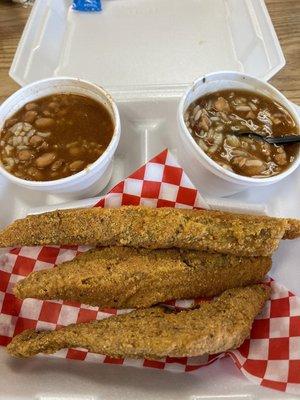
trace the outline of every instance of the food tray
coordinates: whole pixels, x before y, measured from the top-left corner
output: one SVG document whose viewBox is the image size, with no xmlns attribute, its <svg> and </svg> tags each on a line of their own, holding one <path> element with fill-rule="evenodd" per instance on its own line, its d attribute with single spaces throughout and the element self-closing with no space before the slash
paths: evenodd
<svg viewBox="0 0 300 400">
<path fill-rule="evenodd" d="M 263 1 L 259 0 L 126 0 L 103 0 L 104 10 L 101 14 L 85 15 L 73 13 L 70 9 L 71 0 L 36 0 L 34 7 L 18 48 L 10 74 L 21 85 L 49 76 L 67 75 L 80 76 L 105 86 L 116 98 L 121 115 L 122 135 L 115 159 L 114 173 L 106 191 L 162 150 L 168 147 L 176 157 L 178 138 L 176 115 L 179 96 L 194 79 L 202 73 L 220 69 L 232 69 L 246 72 L 267 80 L 284 66 L 284 58 Z M 181 399 L 222 400 L 233 398 L 237 400 L 272 399 L 296 399 L 295 396 L 267 390 L 257 386 L 246 380 L 229 359 L 223 359 L 194 373 L 184 374 L 99 365 L 61 360 L 47 359 L 46 363 L 42 357 L 24 361 L 13 360 L 0 348 L 1 398 L 6 399 L 120 399 Z M 298 216 L 297 201 L 300 195 L 300 185 L 291 185 L 291 181 L 298 182 L 299 170 L 283 183 L 273 187 L 249 193 L 243 193 L 226 199 L 208 198 L 211 207 L 280 215 Z M 32 196 L 31 192 L 9 186 L 6 182 L 0 181 L 1 226 L 5 225 L 14 219 L 32 212 L 42 211 L 59 207 L 78 206 L 66 198 L 43 194 Z M 290 243 L 284 243 L 276 256 L 281 263 L 281 271 L 287 268 L 297 269 L 298 252 L 294 241 L 291 254 Z M 292 289 L 297 286 L 297 280 L 287 282 L 274 270 L 275 278 Z M 130 40 L 142 34 L 142 46 Z M 283 189 L 285 194 L 284 199 L 275 198 Z M 81 200 L 81 207 L 90 204 L 90 200 Z M 194 41 L 195 32 L 200 32 L 199 40 Z M 111 49 L 116 47 L 123 52 L 114 53 Z M 124 17 L 125 24 L 120 27 L 120 20 Z M 287 252 L 290 258 L 287 266 L 286 257 Z"/>
<path fill-rule="evenodd" d="M 24 398 L 57 399 L 74 398 L 74 392 L 79 398 L 90 399 L 138 399 L 142 396 L 146 399 L 191 399 L 227 399 L 231 396 L 238 400 L 271 399 L 296 399 L 295 396 L 275 392 L 258 387 L 245 379 L 229 359 L 223 359 L 194 373 L 182 374 L 149 370 L 141 371 L 130 367 L 122 368 L 117 366 L 87 365 L 81 362 L 49 359 L 45 362 L 42 357 L 24 361 L 12 360 L 6 355 L 5 350 L 0 349 L 0 368 L 2 387 L 7 387 L 7 392 L 0 393 L 0 399 L 16 399 L 18 395 Z M 172 97 L 153 101 L 127 101 L 118 103 L 123 126 L 123 136 L 116 156 L 114 175 L 108 187 L 111 187 L 165 147 L 170 147 L 176 155 L 177 126 L 174 117 L 178 101 Z M 66 202 L 66 199 L 43 195 L 34 197 L 28 192 L 16 190 L 2 186 L 2 199 L 1 204 L 3 208 L 1 222 L 29 213 L 50 210 L 61 206 L 48 204 L 55 202 Z M 296 241 L 285 241 L 274 257 L 274 266 L 272 276 L 300 295 L 298 283 L 300 279 L 298 263 L 300 248 Z M 229 199 L 207 199 L 212 207 L 264 213 L 277 214 L 296 214 L 297 200 L 300 195 L 300 187 L 294 185 L 295 198 L 284 208 L 276 208 L 268 198 L 276 196 L 276 191 L 269 195 L 267 190 L 264 201 L 259 205 L 255 202 L 248 204 L 238 198 L 244 196 L 247 200 L 247 195 L 237 195 L 235 200 Z M 60 207 L 89 206 L 96 200 L 84 200 L 77 202 L 67 202 Z M 134 154 L 130 153 L 132 141 L 138 142 L 140 151 Z M 298 169 L 293 175 L 295 182 L 300 178 Z M 293 280 L 289 279 L 289 269 L 293 269 Z M 282 190 L 280 184 L 277 189 L 278 193 Z M 41 207 L 34 207 L 33 199 L 36 205 Z M 14 385 L 15 380 L 18 384 Z"/>
</svg>

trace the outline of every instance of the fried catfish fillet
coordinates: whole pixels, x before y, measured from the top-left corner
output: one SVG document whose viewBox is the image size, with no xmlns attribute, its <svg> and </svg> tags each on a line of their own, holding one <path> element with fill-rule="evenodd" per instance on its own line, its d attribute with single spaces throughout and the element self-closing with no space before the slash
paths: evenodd
<svg viewBox="0 0 300 400">
<path fill-rule="evenodd" d="M 19 299 L 32 298 L 47 300 L 71 300 L 103 308 L 107 307 L 120 308 L 144 308 L 167 300 L 176 299 L 193 298 L 201 296 L 209 297 L 220 294 L 227 289 L 244 286 L 261 282 L 271 266 L 271 259 L 267 257 L 244 257 L 214 253 L 174 249 L 158 250 L 139 249 L 124 247 L 105 247 L 86 252 L 72 260 L 64 263 L 55 268 L 31 273 L 28 277 L 17 283 L 14 289 L 14 293 Z"/>
<path fill-rule="evenodd" d="M 190 210 L 170 208 L 151 208 L 135 206 L 127 206 L 115 209 L 99 208 L 77 209 L 57 211 L 36 215 L 32 215 L 20 220 L 15 221 L 0 233 L 0 247 L 44 245 L 91 245 L 112 246 L 110 245 L 150 248 L 169 248 L 173 247 L 217 252 L 247 256 L 268 256 L 278 247 L 279 241 L 283 238 L 292 238 L 300 236 L 300 222 L 296 220 L 273 218 L 264 216 L 236 214 L 227 212 L 200 210 Z"/>
<path fill-rule="evenodd" d="M 256 285 L 243 288 L 231 289 L 226 291 L 212 301 L 203 303 L 199 309 L 176 312 L 157 307 L 134 311 L 130 313 L 111 317 L 100 321 L 70 325 L 54 331 L 41 331 L 27 330 L 13 338 L 7 349 L 10 354 L 17 357 L 30 357 L 40 353 L 52 353 L 65 348 L 85 348 L 92 352 L 114 357 L 148 358 L 153 359 L 166 357 L 199 356 L 205 354 L 217 353 L 236 348 L 248 337 L 255 316 L 259 313 L 269 296 L 269 289 L 261 285 Z"/>
</svg>

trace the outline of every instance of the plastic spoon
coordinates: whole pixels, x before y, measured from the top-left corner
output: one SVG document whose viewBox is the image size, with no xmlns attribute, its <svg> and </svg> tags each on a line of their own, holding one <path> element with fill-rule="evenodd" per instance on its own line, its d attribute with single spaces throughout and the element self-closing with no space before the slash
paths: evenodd
<svg viewBox="0 0 300 400">
<path fill-rule="evenodd" d="M 285 144 L 300 143 L 300 135 L 288 135 L 279 137 L 263 136 L 259 134 L 252 132 L 232 132 L 232 134 L 233 134 L 240 137 L 242 136 L 246 136 L 262 140 L 270 144 L 276 144 L 280 145 L 281 144 Z"/>
</svg>

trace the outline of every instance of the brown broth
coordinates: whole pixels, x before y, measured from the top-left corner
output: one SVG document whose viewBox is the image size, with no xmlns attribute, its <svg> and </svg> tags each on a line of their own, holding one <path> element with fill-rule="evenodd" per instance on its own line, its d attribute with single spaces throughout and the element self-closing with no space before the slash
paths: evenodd
<svg viewBox="0 0 300 400">
<path fill-rule="evenodd" d="M 74 174 L 84 169 L 97 160 L 109 145 L 114 131 L 114 125 L 111 115 L 103 105 L 92 99 L 76 94 L 58 94 L 42 98 L 26 104 L 7 121 L 1 132 L 0 141 L 0 155 L 3 166 L 12 174 L 23 179 L 38 181 L 48 181 L 63 178 Z"/>
<path fill-rule="evenodd" d="M 234 135 L 234 131 L 243 132 L 251 131 L 266 136 L 272 136 L 299 135 L 299 129 L 289 112 L 280 104 L 262 95 L 244 90 L 222 90 L 202 97 L 193 102 L 188 108 L 184 116 L 186 125 L 197 144 L 204 150 L 206 154 L 223 167 L 240 175 L 264 178 L 276 175 L 287 169 L 294 160 L 299 151 L 299 144 L 282 145 L 272 145 L 256 139 L 247 137 L 238 137 Z"/>
</svg>

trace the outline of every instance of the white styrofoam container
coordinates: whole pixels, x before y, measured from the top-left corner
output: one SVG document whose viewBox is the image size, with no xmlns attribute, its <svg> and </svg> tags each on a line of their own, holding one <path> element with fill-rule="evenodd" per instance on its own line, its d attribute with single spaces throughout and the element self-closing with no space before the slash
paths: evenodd
<svg viewBox="0 0 300 400">
<path fill-rule="evenodd" d="M 87 168 L 73 175 L 61 179 L 49 181 L 32 181 L 19 178 L 10 173 L 0 164 L 0 174 L 12 183 L 23 188 L 33 190 L 32 196 L 40 192 L 64 194 L 71 198 L 83 198 L 89 196 L 94 196 L 106 187 L 112 175 L 114 154 L 119 143 L 121 131 L 119 113 L 116 105 L 109 93 L 99 86 L 81 79 L 77 79 L 65 77 L 57 77 L 40 80 L 27 85 L 13 94 L 0 105 L 0 131 L 6 120 L 27 103 L 38 99 L 39 98 L 65 92 L 83 95 L 93 99 L 102 104 L 107 110 L 111 116 L 114 126 L 113 134 L 110 143 L 101 156 Z"/>
<path fill-rule="evenodd" d="M 234 71 L 218 71 L 200 76 L 186 92 L 180 101 L 178 108 L 178 120 L 180 127 L 181 144 L 178 149 L 178 159 L 180 163 L 189 177 L 196 186 L 202 187 L 203 194 L 209 194 L 217 197 L 235 194 L 247 189 L 254 189 L 274 184 L 284 179 L 296 170 L 300 163 L 300 151 L 299 149 L 292 164 L 284 171 L 278 175 L 262 178 L 248 177 L 237 174 L 224 168 L 217 163 L 204 152 L 191 135 L 184 120 L 184 115 L 188 107 L 197 99 L 210 93 L 217 92 L 221 90 L 228 89 L 232 90 L 239 89 L 250 91 L 254 93 L 264 95 L 285 107 L 289 112 L 293 118 L 298 130 L 300 127 L 300 118 L 294 106 L 286 97 L 270 84 L 247 74 Z"/>
<path fill-rule="evenodd" d="M 178 95 L 200 75 L 219 70 L 236 70 L 267 80 L 282 68 L 285 62 L 279 43 L 263 0 L 103 0 L 103 13 L 78 13 L 71 10 L 71 0 L 36 0 L 31 14 L 19 44 L 10 72 L 11 77 L 21 85 L 52 76 L 69 76 L 80 77 L 101 85 L 117 98 L 140 97 L 152 97 Z"/>
<path fill-rule="evenodd" d="M 267 80 L 283 67 L 285 61 L 263 0 L 103 0 L 103 12 L 98 14 L 80 14 L 70 10 L 71 0 L 36 0 L 21 40 L 10 71 L 10 76 L 22 85 L 51 76 L 71 75 L 87 79 L 105 87 L 115 97 L 120 112 L 122 131 L 120 142 L 115 155 L 114 172 L 105 192 L 164 148 L 169 147 L 175 155 L 179 143 L 176 113 L 180 96 L 196 77 L 204 73 L 225 69 L 242 71 Z M 29 360 L 13 360 L 0 348 L 0 399 L 95 400 L 151 399 L 194 400 L 226 400 L 230 398 L 237 400 L 262 400 L 297 399 L 293 396 L 261 388 L 247 380 L 227 358 L 192 373 L 178 374 L 153 370 L 92 364 L 39 357 Z M 253 192 L 234 199 L 208 199 L 209 204 L 217 208 L 232 208 L 279 215 L 300 216 L 297 199 L 300 195 L 300 184 L 292 188 L 288 178 L 284 185 L 288 202 L 279 201 L 277 194 L 282 192 L 282 186 L 272 185 L 272 193 L 258 191 L 258 201 Z M 52 205 L 66 201 L 63 197 L 44 194 L 33 197 L 29 191 L 19 189 L 0 179 L 1 226 L 25 215 L 35 207 L 58 207 Z M 277 253 L 273 269 L 281 271 L 283 266 L 295 270 L 300 255 L 294 244 L 292 262 L 288 264 L 286 254 L 291 251 L 290 243 Z M 300 181 L 299 170 L 292 176 Z"/>
</svg>

